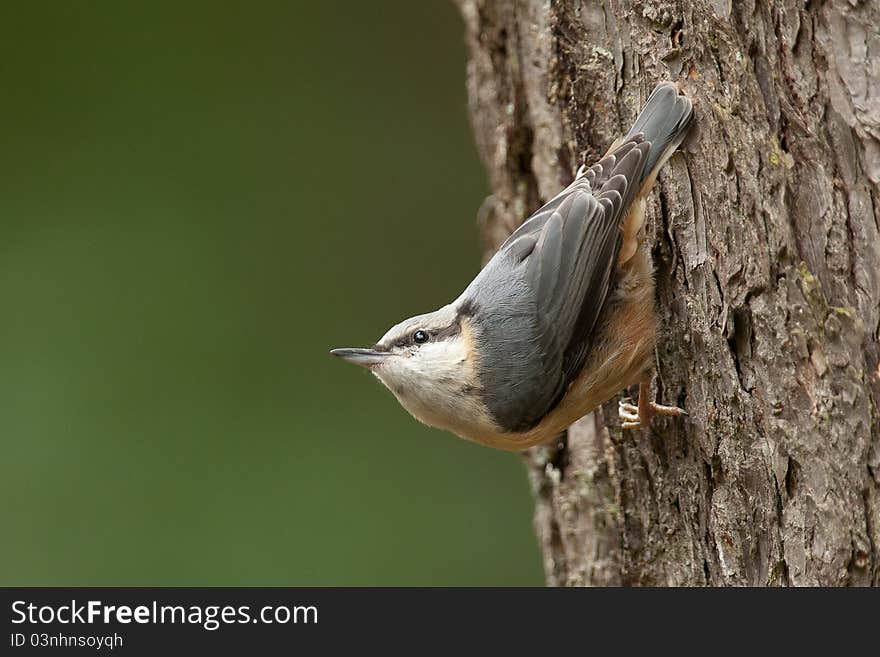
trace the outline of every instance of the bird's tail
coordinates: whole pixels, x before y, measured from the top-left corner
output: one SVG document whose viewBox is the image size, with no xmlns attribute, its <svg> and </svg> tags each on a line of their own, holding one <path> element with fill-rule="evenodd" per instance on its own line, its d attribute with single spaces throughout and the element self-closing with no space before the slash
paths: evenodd
<svg viewBox="0 0 880 657">
<path fill-rule="evenodd" d="M 644 140 L 651 143 L 650 149 L 644 172 L 644 180 L 652 180 L 659 169 L 686 137 L 693 123 L 694 114 L 691 101 L 678 93 L 677 87 L 672 82 L 662 82 L 656 86 L 623 142 L 640 133 L 644 136 Z"/>
</svg>

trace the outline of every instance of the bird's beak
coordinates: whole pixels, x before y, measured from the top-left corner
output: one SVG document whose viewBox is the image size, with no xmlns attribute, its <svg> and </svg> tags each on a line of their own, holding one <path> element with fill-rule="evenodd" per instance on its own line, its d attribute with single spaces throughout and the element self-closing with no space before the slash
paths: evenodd
<svg viewBox="0 0 880 657">
<path fill-rule="evenodd" d="M 353 364 L 365 367 L 370 367 L 382 363 L 391 354 L 387 352 L 380 352 L 372 349 L 354 348 L 343 348 L 341 349 L 334 349 L 330 351 L 331 354 Z"/>
</svg>

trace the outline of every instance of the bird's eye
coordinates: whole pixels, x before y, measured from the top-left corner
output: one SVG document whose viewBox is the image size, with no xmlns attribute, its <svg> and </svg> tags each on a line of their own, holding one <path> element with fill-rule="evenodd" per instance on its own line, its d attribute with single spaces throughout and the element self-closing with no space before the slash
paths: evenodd
<svg viewBox="0 0 880 657">
<path fill-rule="evenodd" d="M 417 344 L 421 344 L 425 343 L 429 340 L 429 336 L 427 332 L 423 330 L 417 330 L 413 335 L 413 341 Z"/>
</svg>

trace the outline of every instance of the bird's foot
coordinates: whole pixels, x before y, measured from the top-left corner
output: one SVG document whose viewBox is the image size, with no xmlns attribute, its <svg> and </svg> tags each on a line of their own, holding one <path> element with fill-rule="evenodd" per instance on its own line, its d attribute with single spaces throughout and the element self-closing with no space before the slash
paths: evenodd
<svg viewBox="0 0 880 657">
<path fill-rule="evenodd" d="M 675 417 L 687 415 L 686 411 L 678 407 L 661 405 L 650 400 L 650 386 L 641 383 L 638 405 L 632 405 L 627 398 L 619 402 L 619 415 L 622 429 L 636 429 L 649 426 L 652 419 L 655 415 L 671 416 Z"/>
</svg>

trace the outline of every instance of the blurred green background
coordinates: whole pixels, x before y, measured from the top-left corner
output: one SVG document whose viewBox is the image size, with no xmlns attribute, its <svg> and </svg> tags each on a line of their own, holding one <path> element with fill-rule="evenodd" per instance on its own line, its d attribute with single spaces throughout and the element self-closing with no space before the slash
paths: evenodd
<svg viewBox="0 0 880 657">
<path fill-rule="evenodd" d="M 435 309 L 457 295 L 480 266 L 475 213 L 487 190 L 466 117 L 464 30 L 452 3 L 399 1 L 376 3 L 117 3 L 6 3 L 0 13 L 2 154 L 0 158 L 0 372 L 0 527 L 0 585 L 518 585 L 543 583 L 527 479 L 519 457 L 470 444 L 414 422 L 371 375 L 328 356 L 330 347 L 369 345 L 404 316 Z"/>
</svg>

